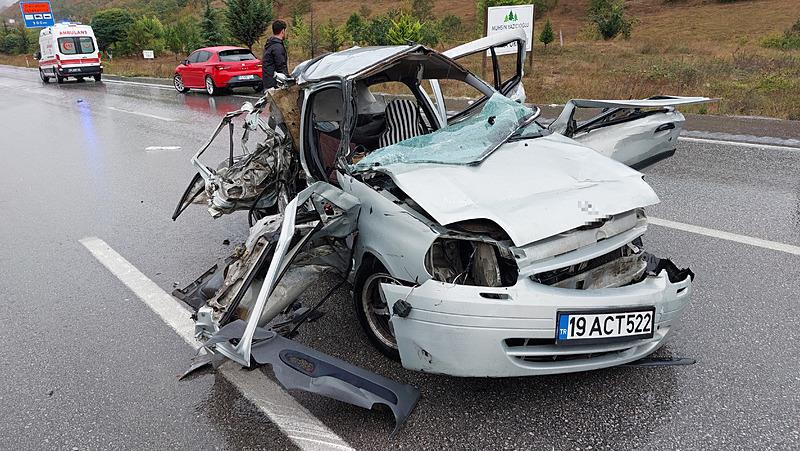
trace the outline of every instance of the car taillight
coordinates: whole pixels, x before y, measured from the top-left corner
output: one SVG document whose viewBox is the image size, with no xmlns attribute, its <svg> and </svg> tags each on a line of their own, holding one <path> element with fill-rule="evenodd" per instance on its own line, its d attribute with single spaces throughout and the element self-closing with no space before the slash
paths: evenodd
<svg viewBox="0 0 800 451">
<path fill-rule="evenodd" d="M 221 71 L 222 70 L 227 70 L 228 68 L 227 66 L 223 65 L 216 65 L 215 67 L 216 69 Z"/>
</svg>

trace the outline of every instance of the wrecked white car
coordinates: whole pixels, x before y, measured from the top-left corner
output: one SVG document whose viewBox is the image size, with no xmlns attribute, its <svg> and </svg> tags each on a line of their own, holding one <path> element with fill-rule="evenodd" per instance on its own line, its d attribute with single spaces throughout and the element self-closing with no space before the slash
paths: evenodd
<svg viewBox="0 0 800 451">
<path fill-rule="evenodd" d="M 191 159 L 199 172 L 181 198 L 173 219 L 192 203 L 205 204 L 212 216 L 247 211 L 251 224 L 250 238 L 231 255 L 176 295 L 196 310 L 196 330 L 208 353 L 197 366 L 225 357 L 246 366 L 269 363 L 282 383 L 367 407 L 379 402 L 391 407 L 401 425 L 419 396 L 414 388 L 387 380 L 289 340 L 304 321 L 316 316 L 328 295 L 312 306 L 296 306 L 296 298 L 323 274 L 331 271 L 352 284 L 353 305 L 365 333 L 378 350 L 410 369 L 456 376 L 487 377 L 529 376 L 591 370 L 632 362 L 651 354 L 662 345 L 691 299 L 693 273 L 646 252 L 642 237 L 648 227 L 644 208 L 660 201 L 639 172 L 613 159 L 640 166 L 673 152 L 684 120 L 673 105 L 702 102 L 710 99 L 665 97 L 636 101 L 572 101 L 548 128 L 537 121 L 540 111 L 511 99 L 522 100 L 523 33 L 516 32 L 472 42 L 449 56 L 488 51 L 496 67 L 495 48 L 517 40 L 517 70 L 504 81 L 494 69 L 494 83 L 487 84 L 449 57 L 420 45 L 348 49 L 304 62 L 262 99 L 226 116 L 208 143 Z M 227 158 L 214 169 L 203 161 L 207 152 L 220 142 Z M 578 123 L 573 113 L 578 108 L 605 108 L 597 117 Z M 473 94 L 468 102 L 442 95 L 445 84 Z M 228 139 L 214 140 L 223 130 Z"/>
</svg>

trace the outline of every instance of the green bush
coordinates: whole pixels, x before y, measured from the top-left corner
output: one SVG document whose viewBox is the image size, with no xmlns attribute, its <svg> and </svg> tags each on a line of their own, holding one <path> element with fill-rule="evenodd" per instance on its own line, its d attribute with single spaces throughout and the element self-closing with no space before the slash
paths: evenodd
<svg viewBox="0 0 800 451">
<path fill-rule="evenodd" d="M 130 25 L 134 20 L 130 12 L 126 10 L 118 8 L 112 8 L 97 12 L 91 20 L 91 24 L 100 49 L 105 50 L 112 46 L 116 43 L 122 41 L 126 38 L 127 30 Z"/>
<path fill-rule="evenodd" d="M 390 43 L 387 36 L 389 30 L 392 26 L 392 20 L 387 16 L 379 16 L 370 20 L 365 32 L 365 40 L 368 45 L 389 45 Z"/>
<path fill-rule="evenodd" d="M 765 47 L 787 50 L 794 49 L 800 49 L 800 19 L 781 35 L 769 36 L 762 41 L 762 45 Z"/>
<path fill-rule="evenodd" d="M 589 0 L 588 16 L 595 25 L 601 37 L 605 40 L 609 40 L 621 34 L 626 39 L 628 39 L 632 30 L 633 22 L 629 19 L 625 17 L 625 9 L 623 0 Z"/>
<path fill-rule="evenodd" d="M 408 44 L 409 42 L 420 42 L 422 35 L 421 30 L 422 28 L 422 24 L 412 16 L 406 14 L 402 14 L 395 20 L 391 20 L 392 25 L 387 32 L 386 37 L 388 44 L 393 45 L 401 45 Z"/>
<path fill-rule="evenodd" d="M 439 21 L 439 29 L 443 41 L 448 42 L 457 42 L 463 40 L 465 32 L 464 26 L 460 18 L 452 14 L 447 14 Z"/>
<path fill-rule="evenodd" d="M 203 45 L 203 41 L 199 24 L 197 20 L 192 16 L 188 16 L 178 20 L 175 24 L 169 25 L 165 27 L 164 36 L 166 47 L 177 56 L 179 55 L 184 56 L 190 53 Z"/>
<path fill-rule="evenodd" d="M 19 36 L 15 33 L 7 33 L 0 42 L 0 52 L 7 54 L 14 54 L 18 53 L 20 42 Z"/>
<path fill-rule="evenodd" d="M 165 30 L 158 18 L 144 16 L 131 23 L 127 31 L 125 42 L 127 46 L 126 53 L 141 55 L 142 50 L 153 50 L 156 55 L 162 54 L 166 47 L 164 38 Z"/>
<path fill-rule="evenodd" d="M 359 44 L 363 43 L 367 41 L 366 37 L 367 33 L 367 25 L 365 21 L 359 13 L 354 12 L 349 17 L 345 24 L 345 30 L 348 36 L 354 43 Z"/>
<path fill-rule="evenodd" d="M 322 44 L 325 49 L 331 52 L 336 52 L 344 45 L 347 39 L 346 26 L 336 26 L 331 18 L 328 22 L 320 27 L 320 39 Z"/>
</svg>

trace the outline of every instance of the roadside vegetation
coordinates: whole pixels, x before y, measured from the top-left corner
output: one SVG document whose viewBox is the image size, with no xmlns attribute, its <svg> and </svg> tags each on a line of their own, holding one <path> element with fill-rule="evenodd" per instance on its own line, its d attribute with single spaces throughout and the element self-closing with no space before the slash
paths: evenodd
<svg viewBox="0 0 800 451">
<path fill-rule="evenodd" d="M 354 45 L 404 44 L 412 40 L 443 50 L 479 36 L 482 29 L 484 6 L 534 3 L 537 6 L 533 71 L 526 68 L 525 85 L 529 100 L 541 103 L 561 103 L 573 97 L 630 98 L 657 94 L 706 95 L 723 99 L 718 103 L 699 108 L 695 112 L 712 114 L 762 115 L 800 120 L 800 11 L 796 0 L 378 0 L 370 3 L 353 0 L 119 0 L 114 5 L 130 2 L 137 6 L 87 10 L 74 17 L 85 23 L 92 23 L 103 51 L 111 51 L 113 60 L 104 55 L 105 71 L 130 76 L 170 77 L 177 62 L 194 49 L 205 45 L 230 44 L 251 47 L 258 57 L 268 34 L 268 25 L 274 18 L 282 18 L 290 24 L 287 42 L 291 66 L 307 58 Z M 0 63 L 26 65 L 25 55 L 34 53 L 39 34 L 8 26 L 0 30 Z M 463 63 L 478 73 L 482 72 L 480 56 Z M 142 60 L 141 50 L 155 50 L 156 60 Z M 36 66 L 30 55 L 26 64 Z M 169 9 L 160 3 L 175 4 Z"/>
</svg>

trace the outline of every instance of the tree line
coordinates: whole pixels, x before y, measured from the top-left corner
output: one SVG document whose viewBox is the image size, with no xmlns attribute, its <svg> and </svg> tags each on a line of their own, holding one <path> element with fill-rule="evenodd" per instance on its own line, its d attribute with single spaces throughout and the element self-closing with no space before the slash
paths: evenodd
<svg viewBox="0 0 800 451">
<path fill-rule="evenodd" d="M 168 51 L 178 56 L 186 55 L 197 48 L 216 45 L 243 45 L 251 49 L 266 33 L 275 17 L 273 0 L 225 0 L 223 8 L 216 9 L 207 0 L 197 15 L 186 14 L 176 17 L 172 15 L 172 22 L 165 26 L 156 14 L 136 16 L 127 9 L 111 8 L 97 11 L 90 20 L 101 50 L 120 56 L 141 55 L 142 50 L 152 50 L 158 56 Z M 299 57 L 312 57 L 324 51 L 332 52 L 354 45 L 401 45 L 413 42 L 433 47 L 460 42 L 482 34 L 482 12 L 479 16 L 478 31 L 467 30 L 458 15 L 448 14 L 438 17 L 433 13 L 434 0 L 406 0 L 402 7 L 394 8 L 382 14 L 373 15 L 369 7 L 365 5 L 351 14 L 345 22 L 337 24 L 333 19 L 321 20 L 315 13 L 312 0 L 297 0 L 292 3 L 289 35 L 286 46 Z M 619 34 L 628 37 L 633 23 L 624 16 L 623 0 L 590 0 L 588 16 L 596 24 L 598 35 L 609 40 Z M 6 26 L 0 37 L 0 53 L 26 53 L 34 51 L 38 41 L 35 30 L 25 30 L 22 25 L 10 30 Z M 476 5 L 481 12 L 485 7 L 534 3 L 537 17 L 556 6 L 558 0 L 475 0 Z M 549 19 L 538 40 L 546 45 L 555 39 Z"/>
</svg>

